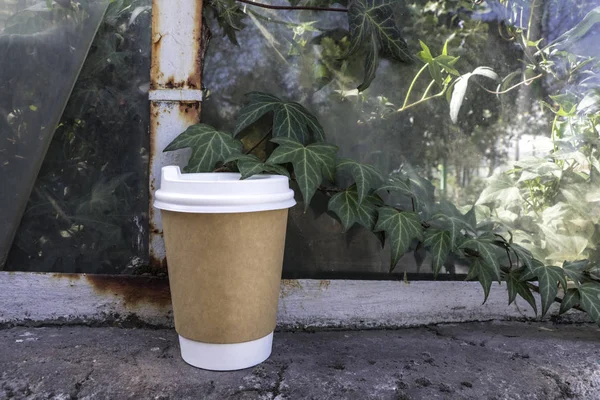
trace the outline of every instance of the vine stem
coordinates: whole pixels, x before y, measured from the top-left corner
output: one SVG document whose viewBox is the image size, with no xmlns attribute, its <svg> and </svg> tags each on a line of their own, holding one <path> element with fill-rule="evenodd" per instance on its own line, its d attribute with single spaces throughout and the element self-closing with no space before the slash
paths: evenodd
<svg viewBox="0 0 600 400">
<path fill-rule="evenodd" d="M 428 86 L 427 87 L 420 100 L 421 101 L 425 99 L 430 90 L 433 86 L 435 84 L 435 80 L 432 80 Z"/>
<path fill-rule="evenodd" d="M 535 80 L 536 80 L 542 77 L 544 75 L 541 73 L 531 78 L 529 78 L 518 83 L 503 91 L 492 91 L 480 85 L 485 91 L 491 94 L 497 94 L 495 95 L 503 94 L 507 93 L 518 87 L 522 85 L 528 85 Z"/>
<path fill-rule="evenodd" d="M 404 106 L 396 111 L 397 112 L 401 112 L 405 111 L 405 110 L 420 104 L 428 101 L 432 99 L 440 97 L 444 95 L 446 91 L 445 87 L 442 91 L 434 95 L 425 98 L 421 98 L 421 99 L 413 103 Z"/>
<path fill-rule="evenodd" d="M 405 109 L 409 99 L 410 95 L 415 84 L 420 75 L 421 75 L 428 66 L 428 64 L 425 64 L 418 72 L 413 79 L 410 85 L 402 107 L 399 111 Z"/>
<path fill-rule="evenodd" d="M 311 6 L 283 6 L 271 5 L 257 2 L 250 0 L 236 0 L 238 2 L 267 9 L 280 10 L 304 10 L 317 11 L 340 12 L 348 12 L 348 9 L 342 8 L 317 7 Z"/>
</svg>

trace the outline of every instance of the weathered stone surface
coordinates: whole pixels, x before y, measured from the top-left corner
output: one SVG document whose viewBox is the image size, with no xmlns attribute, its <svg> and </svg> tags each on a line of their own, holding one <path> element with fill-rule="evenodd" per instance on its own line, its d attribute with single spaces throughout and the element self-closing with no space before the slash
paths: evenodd
<svg viewBox="0 0 600 400">
<path fill-rule="evenodd" d="M 74 327 L 16 328 L 0 331 L 0 399 L 279 399 L 475 399 L 479 400 L 560 399 L 600 399 L 600 329 L 593 325 L 559 325 L 532 323 L 498 323 L 491 322 L 435 326 L 415 329 L 302 333 L 284 332 L 276 333 L 274 353 L 268 361 L 252 369 L 225 373 L 199 370 L 185 364 L 179 356 L 175 331 L 167 330 Z"/>
</svg>

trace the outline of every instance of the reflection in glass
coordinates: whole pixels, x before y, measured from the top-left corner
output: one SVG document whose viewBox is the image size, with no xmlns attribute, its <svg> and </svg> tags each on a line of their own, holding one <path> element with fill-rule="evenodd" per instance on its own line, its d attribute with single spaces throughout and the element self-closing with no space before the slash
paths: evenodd
<svg viewBox="0 0 600 400">
<path fill-rule="evenodd" d="M 369 89 L 360 93 L 356 89 L 364 75 L 362 59 L 342 59 L 348 47 L 347 17 L 341 13 L 270 10 L 247 6 L 243 29 L 235 32 L 240 46 L 234 46 L 216 23 L 212 25 L 213 35 L 206 61 L 204 84 L 210 93 L 203 106 L 203 121 L 224 130 L 233 130 L 235 118 L 248 91 L 265 91 L 303 104 L 316 114 L 328 134 L 328 139 L 340 147 L 342 156 L 373 164 L 390 177 L 408 170 L 433 182 L 438 200 L 443 200 L 447 212 L 465 213 L 472 208 L 477 218 L 472 229 L 486 225 L 527 248 L 549 264 L 559 265 L 565 260 L 598 259 L 600 239 L 598 194 L 600 101 L 598 81 L 599 0 L 576 2 L 558 0 L 446 1 L 426 0 L 397 3 L 395 16 L 413 55 L 425 50 L 418 41 L 423 42 L 435 58 L 440 55 L 447 41 L 447 55 L 460 58 L 452 68 L 468 83 L 462 97 L 455 86 L 444 93 L 432 78 L 421 60 L 409 65 L 383 60 Z M 292 212 L 284 266 L 287 276 L 323 276 L 333 272 L 343 276 L 383 277 L 389 267 L 388 252 L 382 250 L 376 237 L 357 226 L 344 235 L 340 225 L 326 213 L 326 199 L 317 196 L 309 213 L 303 214 L 301 205 Z M 431 273 L 430 264 L 418 247 L 415 252 L 404 257 L 394 273 L 417 272 Z M 446 276 L 467 272 L 458 257 L 447 262 Z M 489 66 L 496 74 L 465 75 Z M 462 99 L 460 109 L 455 106 L 451 117 L 451 96 Z M 401 207 L 412 207 L 403 197 L 396 198 Z"/>
<path fill-rule="evenodd" d="M 7 262 L 6 270 L 102 273 L 140 273 L 147 256 L 147 145 L 149 112 L 147 99 L 150 46 L 150 0 L 112 2 L 105 14 L 51 142 L 22 219 Z M 23 78 L 33 78 L 32 84 L 38 85 L 29 92 L 23 82 L 13 90 L 13 97 L 23 97 L 19 111 L 22 116 L 36 115 L 47 116 L 51 106 L 60 114 L 63 104 L 57 104 L 57 92 L 77 75 L 78 70 L 58 68 L 46 71 L 44 64 L 32 64 L 36 57 L 61 57 L 56 49 L 48 55 L 40 51 L 33 54 L 25 48 L 22 60 L 8 63 L 12 68 L 21 70 Z M 44 122 L 44 131 L 49 134 L 55 125 Z M 61 38 L 52 32 L 50 43 Z M 26 158 L 25 162 L 30 163 L 40 154 Z M 16 180 L 23 180 L 23 172 L 14 175 Z M 67 42 L 60 44 L 71 48 L 74 44 Z M 3 173 L 2 184 L 8 184 Z M 31 127 L 31 121 L 26 119 L 27 127 Z M 12 127 L 22 126 L 13 121 Z M 40 89 L 50 88 L 47 94 Z M 68 57 L 64 62 L 73 63 Z M 37 68 L 37 76 L 31 72 Z M 103 8 L 96 17 L 102 16 Z M 92 39 L 93 31 L 87 35 Z"/>
<path fill-rule="evenodd" d="M 0 265 L 4 264 L 6 256 L 49 142 L 102 15 L 109 0 L 64 4 L 42 1 L 25 1 L 3 0 L 0 4 L 0 174 L 2 187 L 0 194 Z"/>
</svg>

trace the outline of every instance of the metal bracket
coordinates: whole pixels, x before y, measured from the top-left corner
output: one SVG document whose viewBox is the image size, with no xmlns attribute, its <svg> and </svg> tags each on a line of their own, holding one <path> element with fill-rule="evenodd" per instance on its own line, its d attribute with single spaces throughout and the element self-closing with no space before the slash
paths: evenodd
<svg viewBox="0 0 600 400">
<path fill-rule="evenodd" d="M 149 101 L 197 101 L 201 102 L 203 98 L 203 91 L 196 89 L 160 89 L 156 90 L 149 90 Z"/>
</svg>

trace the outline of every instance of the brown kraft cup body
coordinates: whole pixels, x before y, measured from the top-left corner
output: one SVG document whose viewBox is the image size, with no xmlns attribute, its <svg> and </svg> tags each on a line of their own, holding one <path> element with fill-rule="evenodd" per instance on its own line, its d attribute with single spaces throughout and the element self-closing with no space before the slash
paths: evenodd
<svg viewBox="0 0 600 400">
<path fill-rule="evenodd" d="M 273 332 L 276 321 L 285 239 L 288 209 L 231 213 L 188 213 L 163 210 L 162 215 L 169 276 L 176 330 L 182 337 L 199 342 L 221 344 L 240 343 L 259 339 Z"/>
</svg>

